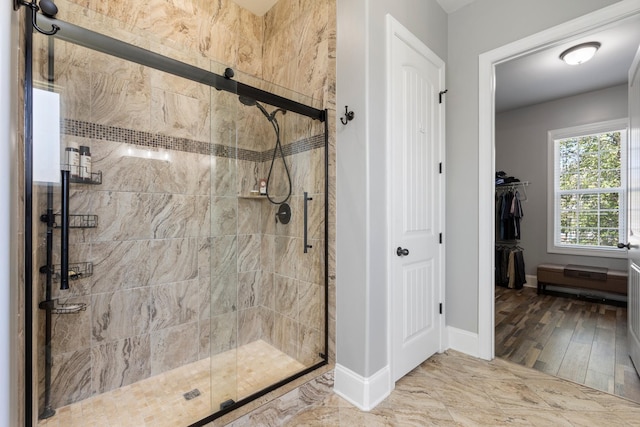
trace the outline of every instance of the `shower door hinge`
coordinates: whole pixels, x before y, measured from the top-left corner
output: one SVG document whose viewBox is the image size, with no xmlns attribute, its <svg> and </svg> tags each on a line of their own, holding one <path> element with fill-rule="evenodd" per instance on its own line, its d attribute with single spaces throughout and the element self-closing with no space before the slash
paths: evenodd
<svg viewBox="0 0 640 427">
<path fill-rule="evenodd" d="M 446 89 L 444 90 L 439 92 L 439 104 L 442 104 L 442 99 L 443 95 L 447 93 L 448 91 L 448 89 Z"/>
<path fill-rule="evenodd" d="M 441 245 L 443 241 L 443 237 L 442 233 L 439 233 L 439 242 Z"/>
<path fill-rule="evenodd" d="M 443 304 L 441 303 L 439 303 L 439 314 L 442 314 L 443 312 Z"/>
</svg>

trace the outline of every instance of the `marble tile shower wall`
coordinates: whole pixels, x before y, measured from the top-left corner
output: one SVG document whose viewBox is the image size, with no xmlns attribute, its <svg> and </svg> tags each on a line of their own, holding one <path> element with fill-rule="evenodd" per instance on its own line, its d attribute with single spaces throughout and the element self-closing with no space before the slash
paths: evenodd
<svg viewBox="0 0 640 427">
<path fill-rule="evenodd" d="M 263 233 L 261 265 L 264 283 L 262 289 L 266 296 L 260 299 L 263 316 L 273 320 L 274 327 L 271 339 L 273 345 L 307 366 L 320 361 L 319 354 L 324 352 L 324 197 L 325 193 L 324 160 L 324 149 L 316 149 L 287 157 L 290 166 L 293 184 L 292 195 L 289 201 L 292 213 L 291 221 L 287 224 L 276 223 L 274 219 L 278 207 L 263 201 L 262 224 Z M 308 244 L 313 246 L 304 254 L 304 230 L 304 191 L 312 199 L 308 203 Z M 284 183 L 286 179 L 276 174 L 275 182 Z M 277 194 L 285 194 L 283 188 Z"/>
<path fill-rule="evenodd" d="M 275 207 L 263 201 L 236 198 L 254 188 L 258 177 L 264 177 L 268 163 L 170 150 L 170 162 L 125 156 L 131 146 L 128 142 L 65 136 L 93 149 L 94 169 L 104 171 L 101 187 L 74 186 L 71 198 L 72 211 L 98 214 L 100 226 L 97 230 L 73 230 L 70 259 L 93 261 L 95 275 L 75 282 L 67 293 L 54 292 L 54 298 L 86 303 L 89 308 L 80 314 L 54 316 L 53 405 L 60 406 L 115 388 L 257 339 L 263 339 L 305 363 L 315 362 L 323 346 L 323 252 L 324 166 L 322 149 L 287 156 L 294 177 L 293 218 L 288 227 L 275 223 Z M 214 59 L 248 74 L 308 94 L 321 102 L 326 95 L 328 1 L 282 0 L 263 18 L 256 17 L 227 0 L 163 3 L 155 6 L 147 3 L 80 1 L 59 1 L 60 18 L 212 71 L 221 72 Z M 63 117 L 85 122 L 233 146 L 238 128 L 238 148 L 263 152 L 272 148 L 273 130 L 263 117 L 238 104 L 237 99 L 161 73 L 56 41 L 56 84 L 63 89 Z M 302 256 L 302 191 L 310 193 L 312 252 Z M 311 128 L 295 119 L 284 126 L 288 142 L 320 133 L 324 126 L 315 122 Z M 40 62 L 41 77 L 45 77 L 45 61 Z M 242 137 L 245 129 L 251 129 L 253 137 Z"/>
<path fill-rule="evenodd" d="M 307 142 L 285 145 L 284 149 L 293 184 L 291 198 L 292 218 L 289 224 L 276 223 L 275 216 L 278 207 L 261 198 L 238 198 L 236 204 L 236 194 L 245 195 L 253 186 L 257 177 L 267 177 L 270 160 L 259 163 L 238 161 L 238 187 L 234 193 L 235 182 L 217 186 L 218 195 L 212 205 L 213 230 L 211 240 L 212 284 L 210 328 L 217 332 L 211 336 L 211 355 L 260 339 L 264 340 L 306 365 L 317 363 L 324 346 L 323 321 L 324 305 L 324 160 L 324 135 L 318 135 Z M 287 178 L 281 161 L 277 158 L 269 190 L 274 200 L 283 200 L 288 192 Z M 308 254 L 303 254 L 303 194 L 306 190 L 313 199 L 309 205 L 309 242 L 313 247 Z M 308 118 L 294 118 L 291 112 L 286 119 L 281 118 L 284 139 L 303 127 L 297 119 L 307 121 L 307 132 L 313 129 Z M 231 174 L 222 174 L 213 177 L 213 182 L 222 181 Z M 274 147 L 263 151 L 263 157 L 270 159 Z M 275 133 L 266 134 L 266 140 L 274 145 Z"/>
<path fill-rule="evenodd" d="M 210 198 L 208 189 L 209 157 L 204 155 L 172 151 L 170 162 L 123 156 L 131 146 L 125 143 L 72 137 L 80 143 L 91 146 L 95 167 L 103 171 L 103 183 L 98 190 L 84 185 L 74 185 L 70 202 L 72 212 L 97 214 L 99 221 L 98 229 L 71 230 L 70 260 L 74 262 L 89 261 L 94 265 L 94 276 L 72 281 L 70 291 L 53 291 L 60 302 L 86 303 L 87 310 L 77 314 L 53 315 L 53 404 L 59 406 L 122 386 L 197 360 L 199 356 L 201 330 L 200 303 L 209 291 L 206 249 L 202 242 L 207 239 Z"/>
<path fill-rule="evenodd" d="M 53 340 L 54 344 L 54 405 L 61 405 L 113 389 L 258 339 L 263 339 L 306 364 L 316 363 L 323 348 L 322 322 L 323 304 L 324 151 L 318 148 L 287 156 L 294 184 L 291 202 L 294 215 L 289 225 L 275 224 L 275 207 L 264 200 L 237 198 L 244 188 L 242 179 L 236 182 L 237 169 L 251 170 L 251 177 L 267 164 L 177 151 L 165 151 L 170 160 L 151 160 L 128 155 L 139 147 L 127 143 L 65 135 L 65 139 L 91 146 L 95 169 L 103 171 L 103 183 L 98 187 L 75 184 L 70 197 L 71 212 L 98 214 L 100 226 L 96 229 L 71 230 L 70 261 L 91 261 L 94 266 L 94 276 L 73 282 L 69 291 L 53 290 L 60 302 L 85 303 L 88 307 L 87 312 L 54 316 Z M 313 249 L 302 255 L 302 233 L 303 191 L 310 192 L 309 237 Z M 274 173 L 276 195 L 284 194 L 282 173 Z"/>
</svg>

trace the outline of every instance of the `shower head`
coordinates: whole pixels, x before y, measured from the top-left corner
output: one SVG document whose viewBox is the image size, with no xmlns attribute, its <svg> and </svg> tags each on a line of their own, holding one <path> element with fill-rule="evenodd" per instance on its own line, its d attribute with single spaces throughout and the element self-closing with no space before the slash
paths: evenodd
<svg viewBox="0 0 640 427">
<path fill-rule="evenodd" d="M 274 119 L 273 118 L 266 110 L 262 105 L 255 100 L 251 98 L 240 95 L 239 99 L 241 103 L 247 106 L 256 106 L 270 122 Z"/>
<path fill-rule="evenodd" d="M 257 101 L 251 98 L 241 95 L 239 97 L 239 101 L 244 105 L 249 106 L 253 106 L 257 104 Z"/>
</svg>

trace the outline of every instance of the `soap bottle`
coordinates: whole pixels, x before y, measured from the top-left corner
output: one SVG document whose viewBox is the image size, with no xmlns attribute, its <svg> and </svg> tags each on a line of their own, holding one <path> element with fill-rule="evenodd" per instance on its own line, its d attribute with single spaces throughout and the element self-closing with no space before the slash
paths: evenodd
<svg viewBox="0 0 640 427">
<path fill-rule="evenodd" d="M 84 181 L 91 181 L 92 160 L 89 146 L 79 146 L 80 164 L 80 178 Z"/>
<path fill-rule="evenodd" d="M 70 141 L 67 145 L 65 150 L 66 160 L 66 164 L 68 169 L 70 173 L 70 177 L 77 179 L 80 177 L 80 157 L 78 145 L 75 141 Z"/>
</svg>

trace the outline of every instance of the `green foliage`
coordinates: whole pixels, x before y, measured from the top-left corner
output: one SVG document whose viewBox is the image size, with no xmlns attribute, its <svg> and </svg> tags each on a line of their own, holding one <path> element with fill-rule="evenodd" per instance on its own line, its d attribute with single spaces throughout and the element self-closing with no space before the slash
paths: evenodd
<svg viewBox="0 0 640 427">
<path fill-rule="evenodd" d="M 621 187 L 621 132 L 610 132 L 597 135 L 589 135 L 558 140 L 560 173 L 559 177 L 559 188 L 561 192 L 567 191 L 560 195 L 560 215 L 561 243 L 575 245 L 600 246 L 615 246 L 619 240 Z"/>
<path fill-rule="evenodd" d="M 620 169 L 621 155 L 620 132 L 611 132 L 598 135 L 590 135 L 560 140 L 558 145 L 559 149 L 560 171 L 560 190 L 566 190 L 609 188 L 618 188 L 621 184 Z"/>
</svg>

